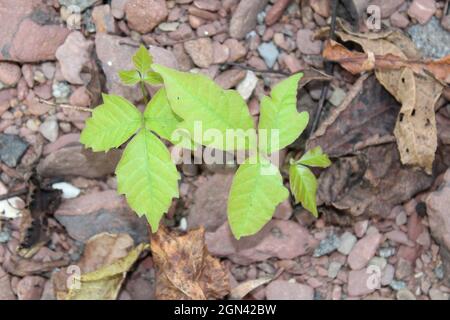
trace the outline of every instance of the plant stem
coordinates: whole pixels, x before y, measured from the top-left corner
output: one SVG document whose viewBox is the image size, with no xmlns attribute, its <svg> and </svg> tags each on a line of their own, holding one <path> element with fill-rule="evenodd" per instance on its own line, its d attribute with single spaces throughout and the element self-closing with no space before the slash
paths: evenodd
<svg viewBox="0 0 450 320">
<path fill-rule="evenodd" d="M 140 83 L 140 87 L 143 95 L 143 99 L 146 106 L 147 105 L 149 101 L 148 93 L 145 86 L 145 82 L 141 79 Z"/>
</svg>

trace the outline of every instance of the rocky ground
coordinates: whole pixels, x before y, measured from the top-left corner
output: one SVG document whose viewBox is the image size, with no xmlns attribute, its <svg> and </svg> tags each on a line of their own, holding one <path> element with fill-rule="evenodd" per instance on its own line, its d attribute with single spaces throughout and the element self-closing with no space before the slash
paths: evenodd
<svg viewBox="0 0 450 320">
<path fill-rule="evenodd" d="M 141 42 L 147 45 L 156 62 L 184 71 L 202 72 L 225 88 L 235 88 L 248 101 L 251 114 L 257 119 L 259 112 L 259 98 L 270 91 L 271 86 L 287 75 L 311 68 L 324 69 L 321 53 L 324 37 L 312 38 L 330 23 L 330 5 L 328 0 L 166 0 L 15 0 L 0 0 L 0 196 L 19 191 L 16 197 L 0 202 L 0 299 L 55 299 L 62 268 L 79 263 L 88 239 L 102 232 L 129 234 L 136 244 L 148 240 L 146 222 L 138 218 L 117 193 L 113 172 L 121 151 L 95 154 L 83 149 L 79 143 L 79 134 L 89 113 L 63 105 L 92 108 L 99 104 L 102 90 L 119 94 L 136 103 L 143 98 L 138 89 L 121 86 L 116 71 L 131 68 L 131 56 Z M 321 173 L 319 190 L 320 218 L 316 219 L 291 200 L 281 204 L 271 222 L 258 235 L 236 242 L 231 236 L 226 220 L 226 199 L 235 167 L 181 165 L 180 199 L 175 201 L 163 223 L 183 231 L 204 224 L 208 249 L 214 256 L 221 257 L 229 270 L 232 287 L 247 280 L 277 275 L 277 279 L 254 290 L 247 299 L 450 299 L 450 107 L 448 93 L 436 105 L 439 143 L 433 176 L 401 166 L 395 143 L 375 145 L 366 144 L 356 152 L 348 151 L 348 143 L 359 143 L 369 133 L 392 132 L 398 106 L 371 77 L 363 81 L 368 95 L 384 97 L 378 105 L 366 104 L 366 111 L 384 115 L 380 121 L 367 121 L 372 115 L 354 111 L 354 118 L 344 114 L 336 122 L 336 127 L 349 129 L 328 132 L 319 142 L 332 157 L 333 165 Z M 353 4 L 360 9 L 369 3 L 380 5 L 382 22 L 408 34 L 425 57 L 438 58 L 450 54 L 450 17 L 447 12 L 448 1 L 423 0 L 365 1 L 344 1 L 338 12 L 339 17 L 351 20 L 352 16 L 343 9 Z M 119 299 L 154 299 L 155 273 L 151 256 L 147 256 L 128 274 Z M 339 106 L 358 80 L 336 65 L 325 108 L 327 112 Z M 323 83 L 311 82 L 299 91 L 299 110 L 315 111 Z M 25 193 L 30 178 L 41 195 L 34 203 Z M 16 254 L 18 247 L 28 242 L 35 246 L 25 256 Z M 303 140 L 286 150 L 287 157 L 302 151 Z M 61 203 L 53 196 L 50 185 L 64 190 Z M 364 23 L 352 21 L 354 26 L 364 30 Z M 372 285 L 374 273 L 382 280 Z M 32 220 L 42 224 L 30 226 Z M 62 105 L 57 107 L 42 100 Z"/>
</svg>

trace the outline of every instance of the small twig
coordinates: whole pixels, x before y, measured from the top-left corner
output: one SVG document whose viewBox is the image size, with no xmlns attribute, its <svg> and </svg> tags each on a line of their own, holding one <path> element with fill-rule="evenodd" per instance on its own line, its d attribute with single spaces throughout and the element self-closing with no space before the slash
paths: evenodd
<svg viewBox="0 0 450 320">
<path fill-rule="evenodd" d="M 9 199 L 15 197 L 27 194 L 28 193 L 28 189 L 22 189 L 15 191 L 2 195 L 0 195 L 0 201 Z"/>
<path fill-rule="evenodd" d="M 291 74 L 282 71 L 272 70 L 264 70 L 258 69 L 248 66 L 236 63 L 224 63 L 223 65 L 231 66 L 246 70 L 252 71 L 256 73 L 261 73 L 276 74 L 284 76 L 288 76 Z"/>
<path fill-rule="evenodd" d="M 328 92 L 329 87 L 329 83 L 327 82 L 323 84 L 319 101 L 318 107 L 316 112 L 314 118 L 310 131 L 307 136 L 311 136 L 316 129 L 321 116 L 322 112 Z M 336 25 L 337 5 L 339 0 L 334 0 L 332 6 L 332 17 L 330 31 L 330 39 L 334 41 L 336 37 L 335 33 Z M 334 64 L 330 62 L 325 62 L 325 71 L 328 75 L 332 75 L 334 67 Z"/>
<path fill-rule="evenodd" d="M 70 105 L 64 104 L 58 104 L 45 100 L 38 98 L 38 101 L 41 103 L 57 108 L 59 107 L 60 108 L 78 111 L 87 112 L 92 112 L 92 109 Z"/>
</svg>

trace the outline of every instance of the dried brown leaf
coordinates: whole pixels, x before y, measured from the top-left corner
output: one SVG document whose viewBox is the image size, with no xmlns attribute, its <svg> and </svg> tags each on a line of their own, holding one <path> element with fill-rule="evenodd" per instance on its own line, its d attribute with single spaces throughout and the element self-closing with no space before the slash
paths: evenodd
<svg viewBox="0 0 450 320">
<path fill-rule="evenodd" d="M 248 295 L 250 292 L 263 285 L 269 282 L 274 278 L 270 277 L 262 277 L 264 278 L 249 280 L 244 282 L 240 284 L 231 290 L 230 297 L 230 298 L 235 299 L 241 299 Z"/>
<path fill-rule="evenodd" d="M 437 147 L 437 137 L 434 105 L 442 92 L 443 86 L 431 76 L 427 75 L 415 74 L 412 68 L 404 67 L 398 70 L 390 70 L 376 69 L 375 74 L 380 82 L 402 105 L 397 121 L 394 132 L 401 158 L 402 164 L 423 167 L 427 173 L 431 173 Z M 371 39 L 365 38 L 360 35 L 357 36 L 338 31 L 337 34 L 344 41 L 350 41 L 358 44 L 362 46 L 363 50 L 367 53 L 371 52 L 376 56 L 392 55 L 406 61 L 408 56 L 395 44 L 383 38 Z M 409 46 L 414 47 L 411 41 Z M 403 44 L 405 48 L 409 44 Z"/>
<path fill-rule="evenodd" d="M 156 295 L 157 299 L 175 300 L 190 300 L 221 299 L 229 293 L 228 276 L 225 269 L 221 264 L 219 260 L 211 256 L 208 252 L 205 244 L 204 231 L 203 227 L 190 231 L 186 234 L 182 235 L 178 235 L 173 232 L 169 232 L 165 227 L 160 227 L 157 233 L 152 236 L 151 243 L 151 249 L 157 270 Z"/>
</svg>

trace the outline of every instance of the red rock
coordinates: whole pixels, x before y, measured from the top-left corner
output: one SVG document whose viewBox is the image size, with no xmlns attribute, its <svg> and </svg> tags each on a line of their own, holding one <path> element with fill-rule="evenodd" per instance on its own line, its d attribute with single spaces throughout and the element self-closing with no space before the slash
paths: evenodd
<svg viewBox="0 0 450 320">
<path fill-rule="evenodd" d="M 18 282 L 17 287 L 17 295 L 19 300 L 40 300 L 44 287 L 46 279 L 38 276 L 26 276 Z"/>
<path fill-rule="evenodd" d="M 0 301 L 5 300 L 16 300 L 16 297 L 11 287 L 11 281 L 10 277 L 3 269 L 0 264 Z"/>
<path fill-rule="evenodd" d="M 330 1 L 328 0 L 310 0 L 310 2 L 309 2 L 311 7 L 316 13 L 325 18 L 328 18 L 330 15 Z"/>
<path fill-rule="evenodd" d="M 442 18 L 441 23 L 442 27 L 445 29 L 450 32 L 450 15 L 446 15 L 446 16 Z"/>
<path fill-rule="evenodd" d="M 401 244 L 407 245 L 412 247 L 414 244 L 408 237 L 405 233 L 399 230 L 393 230 L 389 232 L 388 232 L 385 234 L 386 238 L 394 242 Z"/>
<path fill-rule="evenodd" d="M 256 25 L 257 21 L 257 17 L 258 13 L 264 9 L 268 2 L 268 0 L 241 0 L 238 6 L 234 12 L 230 22 L 229 32 L 231 37 L 238 39 L 243 39 L 247 33 L 254 29 Z"/>
<path fill-rule="evenodd" d="M 212 254 L 219 256 L 226 256 L 235 263 L 246 265 L 254 262 L 267 260 L 271 257 L 276 257 L 280 259 L 291 259 L 311 252 L 318 242 L 309 233 L 307 229 L 292 221 L 272 220 L 260 231 L 256 235 L 236 240 L 231 233 L 228 223 L 226 222 L 214 232 L 210 232 L 206 233 L 206 241 L 208 249 Z"/>
<path fill-rule="evenodd" d="M 87 84 L 90 78 L 86 77 L 84 80 L 81 73 L 84 66 L 89 62 L 93 46 L 93 42 L 86 39 L 81 32 L 75 31 L 68 36 L 63 45 L 60 46 L 56 52 L 56 57 L 60 63 L 61 68 L 61 72 L 65 80 L 73 84 Z"/>
<path fill-rule="evenodd" d="M 231 186 L 233 175 L 231 174 L 221 174 L 217 173 L 208 177 L 207 180 L 198 187 L 193 196 L 193 203 L 190 209 L 187 219 L 189 229 L 195 228 L 203 225 L 207 231 L 214 231 L 226 221 L 227 213 L 227 206 L 228 196 Z"/>
<path fill-rule="evenodd" d="M 434 14 L 436 11 L 436 4 L 434 0 L 414 0 L 410 6 L 408 10 L 408 15 L 417 20 L 420 24 L 424 24 L 428 22 Z"/>
<path fill-rule="evenodd" d="M 120 196 L 113 190 L 100 192 L 94 192 L 72 199 L 65 200 L 55 213 L 55 217 L 66 229 L 69 235 L 76 240 L 84 242 L 95 235 L 104 232 L 115 234 L 128 234 L 134 239 L 135 243 L 148 242 L 148 232 L 145 218 L 139 218 L 128 206 L 124 198 Z"/>
<path fill-rule="evenodd" d="M 125 8 L 127 1 L 128 0 L 112 0 L 111 3 L 111 12 L 113 16 L 117 19 L 122 19 L 125 15 Z"/>
<path fill-rule="evenodd" d="M 288 6 L 292 0 L 277 0 L 267 13 L 266 18 L 265 16 L 265 21 L 268 26 L 270 26 L 276 23 L 281 17 Z"/>
<path fill-rule="evenodd" d="M 15 64 L 6 62 L 0 62 L 0 82 L 9 87 L 15 86 L 17 84 L 21 77 L 21 71 L 20 67 Z"/>
<path fill-rule="evenodd" d="M 309 286 L 295 282 L 292 282 L 284 280 L 275 280 L 266 287 L 265 292 L 267 300 L 313 300 L 314 296 L 314 289 Z"/>
<path fill-rule="evenodd" d="M 82 86 L 74 90 L 69 99 L 70 104 L 75 106 L 82 107 L 90 107 L 92 102 L 90 94 L 86 87 Z"/>
<path fill-rule="evenodd" d="M 289 220 L 292 215 L 293 211 L 293 209 L 289 200 L 289 198 L 278 205 L 276 209 L 274 214 L 274 218 L 284 220 Z"/>
<path fill-rule="evenodd" d="M 228 62 L 234 62 L 242 58 L 247 54 L 247 50 L 243 44 L 235 39 L 227 39 L 224 43 L 229 49 L 230 54 L 229 55 Z"/>
<path fill-rule="evenodd" d="M 230 54 L 230 49 L 225 45 L 224 45 L 217 41 L 214 41 L 213 46 L 213 63 L 216 64 L 221 64 L 225 63 L 228 59 Z"/>
<path fill-rule="evenodd" d="M 55 12 L 45 6 L 41 0 L 19 0 L 15 1 L 0 1 L 0 47 L 3 48 L 0 53 L 0 60 L 7 60 L 21 62 L 36 62 L 55 59 L 55 54 L 56 50 L 64 41 L 70 30 L 58 25 L 50 24 L 55 21 L 56 16 Z"/>
<path fill-rule="evenodd" d="M 212 11 L 214 12 L 217 11 L 221 8 L 221 4 L 220 1 L 216 0 L 195 0 L 194 2 L 194 6 L 195 6 L 199 9 L 203 10 Z"/>
<path fill-rule="evenodd" d="M 411 262 L 415 262 L 419 255 L 419 251 L 417 247 L 410 247 L 405 245 L 401 245 L 398 250 L 397 255 L 399 258 L 403 258 Z"/>
<path fill-rule="evenodd" d="M 207 68 L 212 64 L 214 56 L 213 47 L 212 42 L 210 38 L 200 38 L 195 40 L 191 40 L 184 43 L 184 47 L 186 51 L 196 65 L 201 68 Z"/>
<path fill-rule="evenodd" d="M 378 276 L 365 270 L 367 269 L 363 269 L 361 270 L 353 270 L 349 272 L 348 277 L 348 295 L 354 297 L 367 295 L 375 291 L 379 286 L 379 279 L 373 278 Z M 378 280 L 378 287 L 376 284 Z"/>
<path fill-rule="evenodd" d="M 128 0 L 125 7 L 125 12 L 129 27 L 134 30 L 142 34 L 147 33 L 153 30 L 157 25 L 165 20 L 168 16 L 168 12 L 165 0 Z"/>
<path fill-rule="evenodd" d="M 314 32 L 308 29 L 302 29 L 297 32 L 297 39 L 296 37 L 297 46 L 302 53 L 304 54 L 313 55 L 317 55 L 321 53 L 321 49 L 322 41 L 318 40 L 314 40 L 312 39 L 313 33 Z"/>
<path fill-rule="evenodd" d="M 282 54 L 281 53 L 280 58 L 281 63 L 285 65 L 288 70 L 292 73 L 296 73 L 305 69 L 306 67 L 303 63 L 292 54 Z"/>
<path fill-rule="evenodd" d="M 408 238 L 412 240 L 412 241 L 416 241 L 420 234 L 422 234 L 426 227 L 422 224 L 422 220 L 416 212 L 414 211 L 409 217 L 407 226 L 408 228 Z"/>
<path fill-rule="evenodd" d="M 245 77 L 246 75 L 246 71 L 241 69 L 230 69 L 225 71 L 220 74 L 214 79 L 216 83 L 222 87 L 224 89 L 230 89 L 237 86 Z"/>
<path fill-rule="evenodd" d="M 404 0 L 391 0 L 387 1 L 383 0 L 372 0 L 370 4 L 373 5 L 377 6 L 380 8 L 381 16 L 382 19 L 388 18 L 390 16 L 406 1 Z"/>
<path fill-rule="evenodd" d="M 99 6 L 95 6 L 92 12 L 92 18 L 94 23 L 96 27 L 96 33 L 114 33 L 117 31 L 117 27 L 109 5 L 101 5 Z"/>
<path fill-rule="evenodd" d="M 80 134 L 76 133 L 70 133 L 72 134 L 68 134 L 60 136 L 55 142 L 44 145 L 43 154 L 45 156 L 62 148 L 68 146 L 73 145 L 77 145 L 79 144 Z"/>
<path fill-rule="evenodd" d="M 406 28 L 409 24 L 410 21 L 406 15 L 402 13 L 396 12 L 392 14 L 390 18 L 391 25 L 398 28 Z"/>
<path fill-rule="evenodd" d="M 369 222 L 368 220 L 361 220 L 363 221 L 359 221 L 354 224 L 354 230 L 355 234 L 358 238 L 362 238 L 366 232 L 368 228 Z"/>
<path fill-rule="evenodd" d="M 369 261 L 375 254 L 382 239 L 382 235 L 379 233 L 373 233 L 367 235 L 356 243 L 350 253 L 348 257 L 348 263 L 350 267 L 354 270 L 360 269 L 365 267 Z"/>
<path fill-rule="evenodd" d="M 204 10 L 199 9 L 191 6 L 191 7 L 188 8 L 188 13 L 192 16 L 194 16 L 203 20 L 215 21 L 219 19 L 219 16 L 215 13 L 214 13 Z"/>
<path fill-rule="evenodd" d="M 177 29 L 177 30 L 170 32 L 169 35 L 170 38 L 176 41 L 191 39 L 195 36 L 194 35 L 192 28 L 186 23 L 182 23 Z"/>
<path fill-rule="evenodd" d="M 46 100 L 50 100 L 52 97 L 52 87 L 50 82 L 49 82 L 44 83 L 44 84 L 36 86 L 33 90 L 36 95 L 37 96 L 42 99 Z"/>
</svg>

